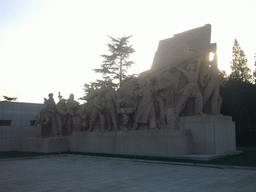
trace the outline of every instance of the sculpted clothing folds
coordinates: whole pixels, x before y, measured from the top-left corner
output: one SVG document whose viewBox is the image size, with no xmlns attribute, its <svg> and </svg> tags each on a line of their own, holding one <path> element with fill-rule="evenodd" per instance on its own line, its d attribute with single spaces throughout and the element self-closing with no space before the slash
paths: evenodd
<svg viewBox="0 0 256 192">
<path fill-rule="evenodd" d="M 106 107 L 106 114 L 108 126 L 108 130 L 110 130 L 112 129 L 111 125 L 111 121 L 116 132 L 118 129 L 117 117 L 116 108 L 116 103 L 117 97 L 116 99 L 115 92 L 113 90 L 109 90 L 105 93 Z"/>
<path fill-rule="evenodd" d="M 45 100 L 44 104 L 44 108 L 47 115 L 50 120 L 51 126 L 52 135 L 55 136 L 58 134 L 58 129 L 57 124 L 55 107 L 56 107 L 54 99 L 51 97 L 50 96 L 48 100 Z"/>
<path fill-rule="evenodd" d="M 156 121 L 154 104 L 150 87 L 149 86 L 142 88 L 142 97 L 138 104 L 137 110 L 136 110 L 134 114 L 134 118 L 135 122 L 144 124 L 148 124 L 149 123 L 151 129 L 156 127 Z"/>
<path fill-rule="evenodd" d="M 72 96 L 71 99 L 70 97 L 67 101 L 66 108 L 67 106 L 67 120 L 66 124 L 67 132 L 68 135 L 72 133 L 73 125 L 73 117 L 75 116 L 78 109 L 79 103 L 77 101 L 73 100 Z"/>
</svg>

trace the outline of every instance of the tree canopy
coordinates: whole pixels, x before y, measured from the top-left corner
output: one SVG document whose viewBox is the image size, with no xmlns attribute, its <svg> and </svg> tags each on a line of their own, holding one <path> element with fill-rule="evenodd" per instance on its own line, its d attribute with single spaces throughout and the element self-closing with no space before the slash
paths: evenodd
<svg viewBox="0 0 256 192">
<path fill-rule="evenodd" d="M 256 54 L 255 52 L 254 58 L 255 60 L 254 64 L 254 68 L 253 75 L 255 85 L 256 83 Z"/>
<path fill-rule="evenodd" d="M 111 83 L 117 87 L 122 87 L 123 83 L 123 81 L 127 76 L 127 69 L 135 62 L 131 61 L 128 61 L 129 56 L 133 53 L 135 52 L 131 45 L 128 44 L 129 40 L 132 36 L 128 36 L 128 37 L 124 36 L 120 38 L 114 38 L 110 36 L 108 37 L 111 39 L 111 43 L 107 44 L 109 53 L 111 54 L 107 55 L 108 54 L 101 55 L 104 59 L 103 63 L 101 64 L 101 68 L 93 70 L 98 73 L 102 73 L 104 81 Z M 100 79 L 99 82 L 100 84 Z"/>
<path fill-rule="evenodd" d="M 246 57 L 237 40 L 235 38 L 234 44 L 232 50 L 232 61 L 230 66 L 232 71 L 229 77 L 229 78 L 245 82 L 249 82 L 252 83 L 253 81 L 250 68 L 249 68 L 247 63 L 248 61 Z"/>
</svg>

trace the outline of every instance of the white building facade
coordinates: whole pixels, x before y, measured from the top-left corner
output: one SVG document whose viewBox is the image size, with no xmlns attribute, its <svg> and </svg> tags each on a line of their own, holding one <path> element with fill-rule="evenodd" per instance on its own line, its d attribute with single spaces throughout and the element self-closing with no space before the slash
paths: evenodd
<svg viewBox="0 0 256 192">
<path fill-rule="evenodd" d="M 22 148 L 22 142 L 25 138 L 32 137 L 36 137 L 37 133 L 37 129 L 34 125 L 36 116 L 39 112 L 40 108 L 42 108 L 43 104 L 12 102 L 0 101 L 0 151 L 20 151 Z"/>
</svg>

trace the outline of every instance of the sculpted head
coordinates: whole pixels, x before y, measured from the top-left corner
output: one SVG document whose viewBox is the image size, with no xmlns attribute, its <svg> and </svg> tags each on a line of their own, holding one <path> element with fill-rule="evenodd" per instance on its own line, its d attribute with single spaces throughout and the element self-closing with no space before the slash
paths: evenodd
<svg viewBox="0 0 256 192">
<path fill-rule="evenodd" d="M 58 102 L 61 104 L 66 104 L 66 99 L 62 99 Z"/>
<path fill-rule="evenodd" d="M 70 94 L 69 99 L 74 100 L 74 94 Z"/>
<path fill-rule="evenodd" d="M 139 89 L 139 82 L 137 78 L 135 78 L 132 80 L 133 86 L 133 90 Z"/>
<path fill-rule="evenodd" d="M 186 68 L 187 71 L 195 71 L 195 69 L 196 69 L 194 64 L 189 64 Z"/>
<path fill-rule="evenodd" d="M 49 93 L 48 96 L 48 97 L 52 99 L 53 97 L 53 93 Z"/>
</svg>

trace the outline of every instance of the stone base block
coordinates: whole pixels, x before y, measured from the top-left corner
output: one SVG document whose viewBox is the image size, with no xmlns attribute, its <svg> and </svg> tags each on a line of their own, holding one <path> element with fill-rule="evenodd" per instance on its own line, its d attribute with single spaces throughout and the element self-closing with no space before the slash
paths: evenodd
<svg viewBox="0 0 256 192">
<path fill-rule="evenodd" d="M 192 152 L 192 139 L 191 134 L 189 130 L 136 130 L 138 131 L 133 131 L 107 132 L 103 133 L 99 132 L 74 132 L 69 138 L 70 147 L 70 151 L 75 152 L 84 152 L 99 153 L 118 154 L 136 155 L 145 156 L 158 156 L 169 157 L 174 155 L 191 154 Z"/>
<path fill-rule="evenodd" d="M 49 153 L 64 152 L 69 151 L 69 141 L 67 137 L 62 137 L 58 138 L 47 138 L 43 139 L 37 138 L 26 138 L 22 143 L 22 151 L 31 152 L 36 152 Z"/>
<path fill-rule="evenodd" d="M 179 117 L 179 130 L 190 130 L 192 135 L 193 145 L 193 154 L 223 154 L 237 151 L 236 150 L 235 122 L 232 122 L 232 118 L 228 116 L 218 115 L 208 115 L 204 116 Z"/>
</svg>

